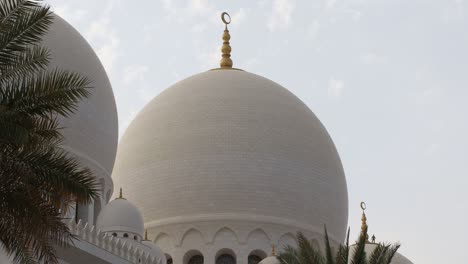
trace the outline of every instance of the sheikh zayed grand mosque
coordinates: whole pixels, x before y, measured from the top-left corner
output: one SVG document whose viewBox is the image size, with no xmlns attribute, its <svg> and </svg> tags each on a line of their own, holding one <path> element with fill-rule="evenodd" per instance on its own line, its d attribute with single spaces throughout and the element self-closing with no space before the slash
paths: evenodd
<svg viewBox="0 0 468 264">
<path fill-rule="evenodd" d="M 117 111 L 111 84 L 101 63 L 92 48 L 78 32 L 60 17 L 56 18 L 44 42 L 51 50 L 53 56 L 51 66 L 82 73 L 92 79 L 95 88 L 91 97 L 81 103 L 79 110 L 72 118 L 63 120 L 66 149 L 93 171 L 100 185 L 101 198 L 88 205 L 78 204 L 68 218 L 67 223 L 70 229 L 78 238 L 72 246 L 58 249 L 59 262 L 66 264 L 126 264 L 131 263 L 166 264 L 279 264 L 275 254 L 286 245 L 296 246 L 295 235 L 299 230 L 319 247 L 323 247 L 323 228 L 326 223 L 331 242 L 335 248 L 345 240 L 348 221 L 348 196 L 346 179 L 337 149 L 327 131 L 315 114 L 297 97 L 286 88 L 267 78 L 233 67 L 228 26 L 231 18 L 224 12 L 221 18 L 225 25 L 219 66 L 179 81 L 151 100 L 138 114 L 118 142 L 118 128 Z M 392 264 L 412 264 L 405 256 L 397 253 Z M 377 245 L 369 241 L 366 251 Z M 362 212 L 363 226 L 367 216 Z"/>
</svg>

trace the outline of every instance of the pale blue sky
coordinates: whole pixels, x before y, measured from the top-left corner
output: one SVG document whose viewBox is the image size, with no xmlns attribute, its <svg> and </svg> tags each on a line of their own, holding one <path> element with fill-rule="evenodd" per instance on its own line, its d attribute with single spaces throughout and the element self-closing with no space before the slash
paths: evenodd
<svg viewBox="0 0 468 264">
<path fill-rule="evenodd" d="M 359 201 L 365 200 L 368 205 L 369 232 L 381 240 L 402 243 L 401 252 L 417 264 L 466 263 L 468 256 L 466 248 L 468 231 L 468 12 L 468 0 L 248 0 L 226 1 L 202 0 L 146 0 L 130 1 L 108 0 L 49 0 L 55 10 L 85 36 L 97 52 L 109 75 L 117 101 L 121 134 L 140 109 L 151 99 L 174 82 L 196 73 L 217 67 L 223 27 L 219 19 L 220 11 L 230 11 L 233 21 L 230 28 L 235 66 L 264 76 L 282 84 L 304 101 L 324 123 L 336 144 L 342 159 L 348 183 L 350 207 L 349 224 L 353 230 L 352 239 L 356 238 L 360 223 Z"/>
</svg>

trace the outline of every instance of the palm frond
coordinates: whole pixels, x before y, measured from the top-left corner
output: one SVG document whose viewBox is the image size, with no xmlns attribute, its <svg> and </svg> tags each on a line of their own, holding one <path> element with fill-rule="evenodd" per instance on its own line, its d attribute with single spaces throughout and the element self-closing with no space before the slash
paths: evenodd
<svg viewBox="0 0 468 264">
<path fill-rule="evenodd" d="M 300 263 L 321 264 L 325 263 L 324 262 L 324 258 L 321 254 L 320 249 L 316 249 L 308 239 L 300 232 L 299 231 L 296 237 L 297 237 L 298 248 L 299 254 L 299 259 Z"/>
<path fill-rule="evenodd" d="M 382 262 L 385 258 L 387 254 L 388 248 L 389 250 L 389 245 L 382 244 L 378 244 L 376 248 L 371 252 L 369 260 L 369 264 L 382 264 Z"/>
<path fill-rule="evenodd" d="M 326 263 L 329 264 L 334 264 L 335 262 L 333 256 L 332 250 L 330 244 L 330 243 L 326 226 L 324 226 L 325 240 L 326 259 Z"/>
<path fill-rule="evenodd" d="M 349 244 L 350 228 L 348 228 L 346 240 L 344 245 L 340 245 L 337 253 L 336 260 L 336 264 L 348 264 L 349 254 L 349 248 L 350 250 Z"/>
<path fill-rule="evenodd" d="M 66 71 L 56 70 L 50 72 L 44 72 L 36 76 L 28 76 L 11 83 L 6 84 L 0 88 L 0 104 L 8 106 L 7 110 L 12 114 L 20 113 L 30 115 L 37 115 L 42 117 L 46 117 L 53 113 L 57 113 L 65 117 L 76 110 L 79 102 L 90 94 L 90 83 L 89 79 L 78 74 Z"/>
<path fill-rule="evenodd" d="M 367 227 L 361 232 L 352 256 L 351 259 L 351 264 L 365 264 L 367 263 L 367 259 L 365 250 L 365 246 L 367 241 Z"/>
<path fill-rule="evenodd" d="M 12 54 L 9 65 L 0 65 L 0 85 L 15 78 L 17 79 L 26 75 L 30 75 L 46 69 L 46 67 L 49 62 L 50 53 L 48 49 L 38 46 L 34 46 L 29 48 L 24 52 L 16 54 Z"/>
<path fill-rule="evenodd" d="M 79 101 L 89 96 L 89 80 L 77 74 L 60 70 L 46 71 L 49 60 L 49 51 L 39 45 L 52 22 L 53 16 L 48 7 L 39 0 L 2 0 L 0 4 L 0 209 L 0 243 L 14 259 L 15 263 L 47 263 L 56 264 L 55 246 L 65 246 L 72 241 L 73 237 L 62 220 L 62 212 L 74 202 L 87 203 L 98 196 L 97 183 L 90 170 L 80 165 L 77 159 L 70 155 L 60 147 L 62 137 L 58 120 L 59 116 L 68 116 L 77 109 Z"/>
<path fill-rule="evenodd" d="M 298 253 L 296 249 L 293 247 L 287 244 L 281 253 L 278 257 L 278 261 L 279 260 L 281 264 L 301 264 L 299 261 L 298 257 Z"/>
<path fill-rule="evenodd" d="M 20 15 L 24 15 L 26 10 L 29 8 L 34 7 L 39 5 L 41 1 L 15 0 L 3 0 L 2 4 L 0 6 L 0 29 L 3 24 L 3 23 L 8 20 L 13 18 L 16 16 Z"/>
<path fill-rule="evenodd" d="M 18 15 L 12 17 L 0 25 L 0 65 L 7 65 L 12 62 L 15 55 L 19 52 L 23 52 L 32 46 L 35 46 L 39 44 L 52 23 L 53 19 L 53 15 L 50 11 L 48 6 L 30 6 L 24 10 L 21 10 Z"/>
<path fill-rule="evenodd" d="M 398 242 L 397 244 L 392 245 L 387 251 L 385 258 L 385 260 L 381 263 L 386 264 L 390 264 L 393 258 L 400 247 L 401 246 Z"/>
</svg>

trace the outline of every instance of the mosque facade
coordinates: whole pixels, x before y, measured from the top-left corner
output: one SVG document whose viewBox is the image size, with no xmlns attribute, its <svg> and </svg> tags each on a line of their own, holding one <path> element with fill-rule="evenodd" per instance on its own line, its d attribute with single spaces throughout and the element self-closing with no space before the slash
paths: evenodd
<svg viewBox="0 0 468 264">
<path fill-rule="evenodd" d="M 67 248 L 57 250 L 61 263 L 77 264 L 120 263 L 177 264 L 267 264 L 278 263 L 274 253 L 286 245 L 295 245 L 294 235 L 300 230 L 320 248 L 323 237 L 323 228 L 326 223 L 333 247 L 345 240 L 348 218 L 348 196 L 346 180 L 338 152 L 328 132 L 313 112 L 298 98 L 284 87 L 264 77 L 233 67 L 228 26 L 230 19 L 227 14 L 222 14 L 225 25 L 220 67 L 194 75 L 176 83 L 149 102 L 131 123 L 118 144 L 117 112 L 111 85 L 99 60 L 84 38 L 65 21 L 57 16 L 44 42 L 52 51 L 52 66 L 81 73 L 93 80 L 95 88 L 92 96 L 81 104 L 76 115 L 64 121 L 65 148 L 93 171 L 100 184 L 101 198 L 88 205 L 78 205 L 70 212 L 68 226 L 79 239 Z M 400 255 L 393 264 L 410 264 L 409 260 Z"/>
</svg>

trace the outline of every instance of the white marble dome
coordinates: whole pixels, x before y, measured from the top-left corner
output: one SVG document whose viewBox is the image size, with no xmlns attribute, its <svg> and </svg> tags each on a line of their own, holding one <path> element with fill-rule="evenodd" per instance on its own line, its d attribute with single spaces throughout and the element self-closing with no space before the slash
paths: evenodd
<svg viewBox="0 0 468 264">
<path fill-rule="evenodd" d="M 137 235 L 140 242 L 143 237 L 144 229 L 144 224 L 142 215 L 138 208 L 133 204 L 124 198 L 117 198 L 106 205 L 101 211 L 97 220 L 97 228 L 103 232 L 110 233 L 116 233 L 118 237 L 122 237 L 122 234 L 127 234 L 127 238 L 133 238 L 133 236 Z"/>
<path fill-rule="evenodd" d="M 147 104 L 131 123 L 120 141 L 113 176 L 116 186 L 122 186 L 127 190 L 129 198 L 143 211 L 147 227 L 184 221 L 192 222 L 224 219 L 288 225 L 319 233 L 323 233 L 323 225 L 327 224 L 331 238 L 336 242 L 342 242 L 345 236 L 348 213 L 347 186 L 341 162 L 333 141 L 320 121 L 303 102 L 282 86 L 264 77 L 240 70 L 213 70 L 194 75 L 173 85 Z"/>
<path fill-rule="evenodd" d="M 49 68 L 72 71 L 86 76 L 91 80 L 92 92 L 91 96 L 81 102 L 75 114 L 68 118 L 62 119 L 61 123 L 64 128 L 64 147 L 71 153 L 79 158 L 81 162 L 92 170 L 97 178 L 102 179 L 104 197 L 108 200 L 113 189 L 112 181 L 110 177 L 114 163 L 118 139 L 118 124 L 116 107 L 112 88 L 106 73 L 100 61 L 91 47 L 78 31 L 60 17 L 55 16 L 53 23 L 43 41 L 42 45 L 46 46 L 51 52 L 51 60 Z"/>
<path fill-rule="evenodd" d="M 276 256 L 270 256 L 264 259 L 260 262 L 258 263 L 261 264 L 280 264 L 280 262 Z"/>
</svg>

